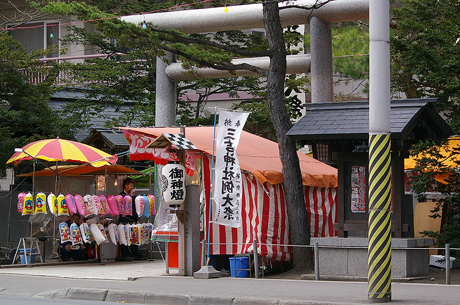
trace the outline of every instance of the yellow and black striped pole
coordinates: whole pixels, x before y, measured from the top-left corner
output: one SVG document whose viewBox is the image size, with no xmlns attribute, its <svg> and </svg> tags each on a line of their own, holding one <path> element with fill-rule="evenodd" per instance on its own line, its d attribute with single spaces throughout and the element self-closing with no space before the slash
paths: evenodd
<svg viewBox="0 0 460 305">
<path fill-rule="evenodd" d="M 375 302 L 386 302 L 391 301 L 391 172 L 390 164 L 391 128 L 390 61 L 390 33 L 389 28 L 390 0 L 369 0 L 369 36 L 370 40 L 369 81 L 369 201 L 368 209 L 369 213 L 368 223 L 369 227 L 368 236 L 369 241 L 368 248 L 368 300 Z"/>
<path fill-rule="evenodd" d="M 371 301 L 382 302 L 391 301 L 391 197 L 390 134 L 369 135 L 369 217 L 368 221 L 369 225 L 368 266 L 368 297 Z"/>
</svg>

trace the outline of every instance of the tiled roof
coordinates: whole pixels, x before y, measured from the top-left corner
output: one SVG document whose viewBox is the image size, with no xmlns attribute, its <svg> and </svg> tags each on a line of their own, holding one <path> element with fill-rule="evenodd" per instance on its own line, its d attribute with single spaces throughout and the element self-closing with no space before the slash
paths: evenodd
<svg viewBox="0 0 460 305">
<path fill-rule="evenodd" d="M 339 102 L 311 104 L 306 105 L 307 113 L 290 130 L 287 135 L 298 140 L 309 141 L 324 140 L 367 139 L 369 135 L 369 105 L 368 101 L 357 101 L 353 102 Z M 443 137 L 447 137 L 451 135 L 452 131 L 442 117 L 432 108 L 432 104 L 437 99 L 407 99 L 403 100 L 391 100 L 391 138 L 404 140 L 410 133 L 418 122 L 424 117 L 427 123 L 435 130 L 438 136 Z"/>
<path fill-rule="evenodd" d="M 59 111 L 63 110 L 66 104 L 73 101 L 80 99 L 85 98 L 85 92 L 82 90 L 74 89 L 65 89 L 54 94 L 48 104 L 49 104 L 50 108 L 54 110 Z M 77 141 L 81 142 L 89 136 L 91 135 L 91 130 L 95 128 L 105 128 L 105 120 L 100 118 L 96 118 L 92 117 L 88 123 L 89 123 L 91 127 L 87 129 L 83 129 L 75 133 L 75 137 Z M 117 108 L 113 107 L 109 107 L 105 109 L 103 113 L 104 117 L 116 118 L 122 116 L 124 112 L 132 107 L 129 102 L 127 104 Z M 132 127 L 139 127 L 141 123 L 137 121 L 132 123 Z M 114 140 L 119 144 L 120 140 Z"/>
<path fill-rule="evenodd" d="M 121 130 L 108 128 L 96 128 L 93 130 L 93 134 L 98 133 L 103 137 L 115 147 L 126 146 L 127 148 L 129 144 L 126 138 Z"/>
</svg>

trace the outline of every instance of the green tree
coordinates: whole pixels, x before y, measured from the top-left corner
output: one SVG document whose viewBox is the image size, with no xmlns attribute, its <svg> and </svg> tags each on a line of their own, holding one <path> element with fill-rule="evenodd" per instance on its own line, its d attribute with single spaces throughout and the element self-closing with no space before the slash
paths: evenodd
<svg viewBox="0 0 460 305">
<path fill-rule="evenodd" d="M 349 22 L 340 22 L 332 24 L 332 41 L 333 63 L 333 71 L 339 76 L 338 81 L 346 83 L 352 80 L 357 80 L 361 81 L 358 86 L 347 93 L 338 92 L 336 100 L 355 100 L 356 97 L 361 97 L 355 92 L 363 90 L 364 94 L 368 92 L 369 64 L 369 26 L 361 21 L 351 21 Z M 310 51 L 310 34 L 306 32 L 304 43 L 306 49 Z"/>
<path fill-rule="evenodd" d="M 429 231 L 423 231 L 422 233 L 434 239 L 436 246 L 443 247 L 448 243 L 453 248 L 460 248 L 460 173 L 458 169 L 460 165 L 460 160 L 458 157 L 460 153 L 460 147 L 452 144 L 446 141 L 439 145 L 431 141 L 421 142 L 413 147 L 411 154 L 416 161 L 416 164 L 414 169 L 415 175 L 411 177 L 411 188 L 417 195 L 418 201 L 426 201 L 426 192 L 435 192 L 444 195 L 438 202 L 430 217 L 434 218 L 443 217 L 446 221 L 439 232 Z"/>
<path fill-rule="evenodd" d="M 56 89 L 54 83 L 55 67 L 51 69 L 40 64 L 38 59 L 40 55 L 50 54 L 53 50 L 37 51 L 30 54 L 22 48 L 21 44 L 15 40 L 7 33 L 0 33 L 0 139 L 2 146 L 0 153 L 0 170 L 5 170 L 7 160 L 13 155 L 15 147 L 21 147 L 32 141 L 45 138 L 55 137 L 64 133 L 63 123 L 57 114 L 50 109 L 47 103 L 51 95 Z M 45 73 L 50 75 L 45 81 L 34 84 L 32 80 Z"/>
<path fill-rule="evenodd" d="M 394 28 L 391 32 L 392 70 L 392 85 L 394 90 L 404 92 L 408 98 L 433 97 L 440 97 L 440 102 L 437 106 L 439 111 L 444 111 L 450 122 L 451 126 L 455 133 L 460 132 L 460 83 L 459 79 L 460 71 L 460 3 L 456 0 L 401 0 L 402 6 L 393 10 L 394 20 Z"/>
<path fill-rule="evenodd" d="M 213 125 L 213 118 L 209 115 L 214 112 L 214 109 L 210 109 L 206 107 L 208 99 L 215 94 L 227 93 L 230 98 L 240 98 L 240 92 L 246 92 L 253 96 L 257 96 L 264 92 L 265 86 L 260 77 L 252 77 L 237 77 L 213 79 L 204 79 L 189 81 L 185 81 L 181 83 L 178 89 L 178 102 L 177 113 L 179 117 L 178 125 Z M 196 106 L 191 106 L 190 104 L 191 100 L 187 100 L 187 91 L 192 89 L 196 90 L 198 98 L 196 101 Z M 252 98 L 247 101 L 252 103 L 256 98 Z"/>
</svg>

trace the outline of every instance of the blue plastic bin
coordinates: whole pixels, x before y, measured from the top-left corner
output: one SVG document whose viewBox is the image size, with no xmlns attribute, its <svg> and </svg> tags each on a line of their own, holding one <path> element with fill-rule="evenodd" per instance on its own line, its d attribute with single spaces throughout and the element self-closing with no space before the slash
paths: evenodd
<svg viewBox="0 0 460 305">
<path fill-rule="evenodd" d="M 19 251 L 20 256 L 21 264 L 26 264 L 26 259 L 24 255 L 24 249 L 22 248 L 20 248 Z M 29 258 L 31 263 L 35 263 L 35 256 L 30 256 L 29 255 L 28 259 L 29 261 Z M 30 248 L 26 248 L 27 253 L 30 253 Z M 32 249 L 32 253 L 35 253 L 35 249 Z"/>
<path fill-rule="evenodd" d="M 249 265 L 249 261 L 248 257 L 231 257 L 229 258 L 230 262 L 230 266 L 231 276 L 234 277 L 243 278 L 247 277 L 247 270 L 238 270 L 241 269 L 248 269 Z"/>
</svg>

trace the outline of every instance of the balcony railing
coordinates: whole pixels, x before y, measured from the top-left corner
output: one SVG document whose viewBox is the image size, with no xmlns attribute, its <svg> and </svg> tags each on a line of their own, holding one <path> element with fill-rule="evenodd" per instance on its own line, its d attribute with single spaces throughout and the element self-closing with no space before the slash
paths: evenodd
<svg viewBox="0 0 460 305">
<path fill-rule="evenodd" d="M 106 54 L 92 54 L 90 55 L 66 56 L 59 57 L 43 58 L 39 59 L 40 64 L 41 72 L 32 74 L 30 71 L 24 70 L 23 72 L 30 77 L 30 82 L 36 84 L 40 83 L 44 81 L 49 77 L 52 76 L 52 66 L 47 64 L 51 61 L 60 61 L 79 60 L 83 59 L 83 60 L 95 58 L 103 58 L 109 56 Z M 56 82 L 58 85 L 62 85 L 66 83 L 65 80 L 70 80 L 70 75 L 65 71 L 59 71 L 58 75 L 52 77 L 56 77 Z M 124 55 L 126 54 L 120 53 L 115 54 L 118 55 Z"/>
</svg>

